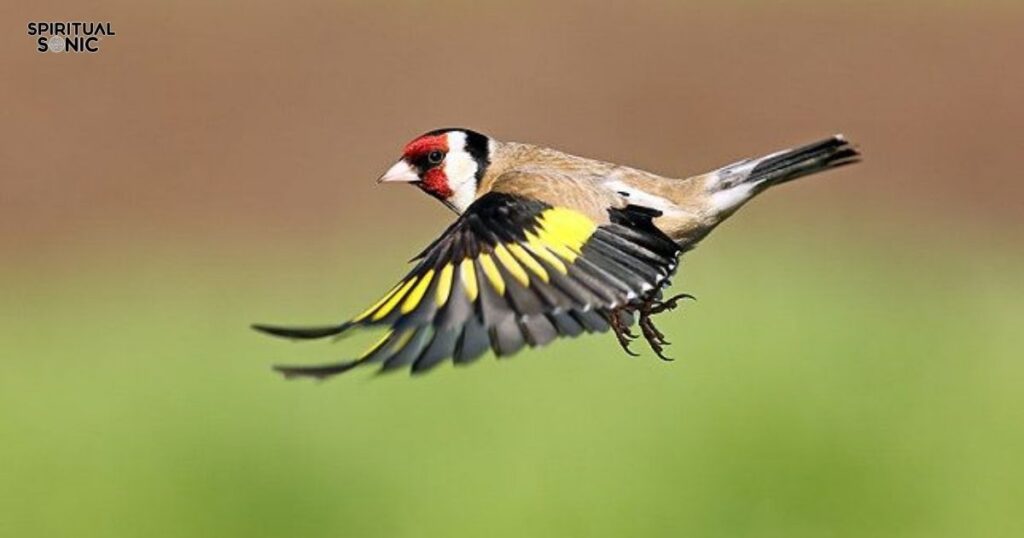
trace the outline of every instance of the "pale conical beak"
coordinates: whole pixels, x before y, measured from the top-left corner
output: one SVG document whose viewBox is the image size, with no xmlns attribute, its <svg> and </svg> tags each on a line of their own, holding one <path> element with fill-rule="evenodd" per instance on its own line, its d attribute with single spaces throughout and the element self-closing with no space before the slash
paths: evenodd
<svg viewBox="0 0 1024 538">
<path fill-rule="evenodd" d="M 414 169 L 403 160 L 399 160 L 378 179 L 376 183 L 393 182 L 416 182 L 420 180 L 419 176 Z"/>
</svg>

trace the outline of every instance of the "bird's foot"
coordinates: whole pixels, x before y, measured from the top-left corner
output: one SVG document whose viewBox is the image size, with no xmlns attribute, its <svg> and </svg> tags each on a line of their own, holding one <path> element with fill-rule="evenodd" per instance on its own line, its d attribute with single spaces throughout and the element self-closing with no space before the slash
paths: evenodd
<svg viewBox="0 0 1024 538">
<path fill-rule="evenodd" d="M 663 312 L 674 310 L 678 305 L 679 301 L 684 299 L 697 300 L 694 296 L 686 293 L 682 293 L 665 300 L 651 300 L 648 302 L 650 314 L 659 314 Z"/>
<path fill-rule="evenodd" d="M 609 318 L 610 324 L 620 344 L 626 352 L 633 356 L 637 356 L 628 346 L 637 336 L 632 333 L 629 328 L 630 323 L 624 322 L 624 317 L 631 317 L 634 313 L 638 315 L 638 324 L 642 335 L 656 355 L 664 361 L 674 360 L 664 354 L 664 348 L 670 344 L 663 333 L 655 326 L 653 319 L 655 315 L 675 309 L 680 301 L 684 299 L 696 299 L 691 295 L 683 293 L 664 300 L 659 299 L 654 295 L 647 296 L 640 301 L 628 304 L 611 311 Z"/>
<path fill-rule="evenodd" d="M 665 300 L 657 299 L 652 297 L 646 298 L 639 308 L 639 325 L 644 336 L 652 350 L 661 359 L 666 361 L 674 360 L 664 354 L 664 347 L 670 344 L 663 333 L 653 324 L 653 316 L 665 312 L 673 310 L 677 307 L 680 300 L 687 299 L 695 300 L 694 296 L 682 293 Z"/>
<path fill-rule="evenodd" d="M 631 356 L 638 356 L 638 354 L 632 351 L 629 346 L 637 336 L 631 332 L 629 325 L 632 323 L 627 318 L 631 317 L 633 313 L 633 308 L 629 305 L 612 310 L 608 315 L 609 324 L 613 331 L 619 344 L 626 353 Z"/>
</svg>

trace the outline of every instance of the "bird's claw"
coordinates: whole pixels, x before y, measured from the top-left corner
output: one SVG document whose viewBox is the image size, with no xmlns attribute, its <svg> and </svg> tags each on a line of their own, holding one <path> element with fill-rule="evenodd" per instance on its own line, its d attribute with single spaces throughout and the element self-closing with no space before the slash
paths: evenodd
<svg viewBox="0 0 1024 538">
<path fill-rule="evenodd" d="M 651 314 L 641 313 L 638 323 L 644 336 L 652 350 L 662 361 L 672 361 L 673 359 L 664 355 L 664 347 L 671 344 L 665 338 L 664 334 L 656 328 L 650 315 Z"/>
<path fill-rule="evenodd" d="M 661 300 L 651 301 L 649 310 L 651 314 L 658 314 L 664 312 L 673 310 L 678 307 L 678 302 L 684 299 L 697 300 L 694 296 L 686 293 L 682 293 L 665 300 Z"/>
<path fill-rule="evenodd" d="M 622 318 L 619 314 L 619 310 L 614 310 L 609 314 L 608 319 L 610 325 L 616 337 L 618 342 L 624 351 L 629 355 L 635 357 L 640 355 L 631 350 L 630 345 L 637 336 L 633 334 L 628 325 L 622 322 Z"/>
<path fill-rule="evenodd" d="M 665 300 L 656 299 L 654 295 L 648 295 L 640 301 L 624 305 L 610 312 L 609 316 L 609 322 L 621 347 L 631 356 L 638 356 L 628 347 L 637 337 L 622 320 L 624 315 L 638 314 L 638 325 L 643 336 L 652 350 L 661 360 L 670 361 L 674 360 L 664 354 L 664 348 L 671 344 L 653 322 L 653 316 L 677 308 L 679 300 L 696 298 L 686 293 L 677 295 Z"/>
</svg>

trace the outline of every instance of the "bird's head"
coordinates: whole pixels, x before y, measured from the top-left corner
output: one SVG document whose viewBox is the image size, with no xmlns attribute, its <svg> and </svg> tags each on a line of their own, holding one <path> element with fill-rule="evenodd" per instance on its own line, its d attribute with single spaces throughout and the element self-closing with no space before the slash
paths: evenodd
<svg viewBox="0 0 1024 538">
<path fill-rule="evenodd" d="M 466 129 L 458 128 L 447 128 L 428 132 L 411 141 L 405 146 L 401 159 L 378 179 L 378 183 L 389 182 L 413 183 L 425 192 L 438 199 L 458 213 L 463 213 L 476 198 L 478 184 L 488 167 L 493 142 L 488 136 Z"/>
</svg>

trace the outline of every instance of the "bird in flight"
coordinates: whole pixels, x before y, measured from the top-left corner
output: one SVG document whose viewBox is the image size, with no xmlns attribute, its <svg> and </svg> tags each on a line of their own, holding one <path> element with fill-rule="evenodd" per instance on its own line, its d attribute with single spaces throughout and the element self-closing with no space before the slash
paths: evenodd
<svg viewBox="0 0 1024 538">
<path fill-rule="evenodd" d="M 655 354 L 664 359 L 665 335 L 653 324 L 653 317 L 674 307 L 686 294 L 663 298 L 681 256 L 745 203 L 769 187 L 860 160 L 858 151 L 840 134 L 802 147 L 743 160 L 707 173 L 686 178 L 671 178 L 616 164 L 575 156 L 545 147 L 498 140 L 462 127 L 431 131 L 407 143 L 400 159 L 378 179 L 379 183 L 410 183 L 445 204 L 459 216 L 442 234 L 413 259 L 413 269 L 375 303 L 343 324 L 320 327 L 286 327 L 258 324 L 252 328 L 267 334 L 294 339 L 318 339 L 362 328 L 384 328 L 384 337 L 357 358 L 327 365 L 275 367 L 287 377 L 327 378 L 365 364 L 379 364 L 383 371 L 409 367 L 413 373 L 425 372 L 449 357 L 457 364 L 469 363 L 492 349 L 498 357 L 513 354 L 525 346 L 540 347 L 558 338 L 611 330 L 626 353 L 634 354 L 629 343 L 642 335 Z"/>
</svg>

